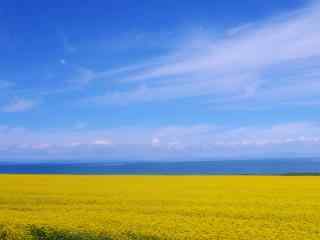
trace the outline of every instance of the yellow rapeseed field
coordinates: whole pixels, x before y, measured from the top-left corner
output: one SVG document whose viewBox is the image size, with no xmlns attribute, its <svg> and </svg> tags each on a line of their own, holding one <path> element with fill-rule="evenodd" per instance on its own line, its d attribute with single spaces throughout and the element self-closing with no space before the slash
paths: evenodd
<svg viewBox="0 0 320 240">
<path fill-rule="evenodd" d="M 176 239 L 263 240 L 297 240 L 320 240 L 320 177 L 250 176 L 78 176 L 56 175 L 0 175 L 0 239 L 74 239 Z M 66 234 L 50 234 L 55 231 Z"/>
</svg>

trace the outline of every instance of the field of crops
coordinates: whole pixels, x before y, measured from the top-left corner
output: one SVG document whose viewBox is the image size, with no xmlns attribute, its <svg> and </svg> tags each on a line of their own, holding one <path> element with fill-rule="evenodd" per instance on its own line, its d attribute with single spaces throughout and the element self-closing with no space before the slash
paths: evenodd
<svg viewBox="0 0 320 240">
<path fill-rule="evenodd" d="M 242 176 L 79 176 L 37 175 L 0 175 L 0 240 L 28 239 L 55 240 L 68 239 L 72 240 L 85 239 L 205 239 L 278 240 L 303 240 L 320 239 L 320 177 Z"/>
</svg>

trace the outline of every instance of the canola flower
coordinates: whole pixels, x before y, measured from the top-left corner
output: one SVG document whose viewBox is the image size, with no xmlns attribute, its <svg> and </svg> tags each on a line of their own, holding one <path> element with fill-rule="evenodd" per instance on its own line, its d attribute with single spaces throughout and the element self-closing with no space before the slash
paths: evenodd
<svg viewBox="0 0 320 240">
<path fill-rule="evenodd" d="M 0 175 L 0 240 L 33 239 L 74 239 L 151 239 L 155 240 L 166 239 L 261 240 L 320 240 L 320 177 L 258 176 L 79 176 L 57 175 Z"/>
</svg>

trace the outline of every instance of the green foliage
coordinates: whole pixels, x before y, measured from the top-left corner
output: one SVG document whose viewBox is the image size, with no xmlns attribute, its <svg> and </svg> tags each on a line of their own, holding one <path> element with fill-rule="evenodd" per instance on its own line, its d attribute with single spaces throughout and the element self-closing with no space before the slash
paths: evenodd
<svg viewBox="0 0 320 240">
<path fill-rule="evenodd" d="M 156 236 L 151 235 L 139 234 L 132 232 L 131 232 L 127 233 L 127 235 L 128 239 L 133 240 L 158 240 L 163 239 Z"/>
<path fill-rule="evenodd" d="M 58 230 L 53 228 L 47 227 L 40 227 L 33 225 L 32 224 L 29 228 L 29 232 L 32 240 L 112 240 L 109 237 L 85 232 L 74 232 L 63 230 Z"/>
<path fill-rule="evenodd" d="M 29 235 L 30 240 L 114 240 L 118 239 L 137 240 L 160 240 L 160 238 L 155 236 L 135 233 L 133 232 L 129 232 L 120 236 L 112 238 L 106 234 L 98 234 L 86 232 L 75 232 L 55 229 L 51 227 L 43 227 L 45 226 L 39 227 L 34 225 L 28 226 L 28 231 L 27 235 Z M 16 238 L 10 238 L 10 240 L 16 240 Z M 9 240 L 8 238 L 4 240 Z"/>
<path fill-rule="evenodd" d="M 7 225 L 0 225 L 0 240 L 117 240 L 121 239 L 132 240 L 158 240 L 163 239 L 156 236 L 141 234 L 132 232 L 128 232 L 119 236 L 115 237 L 111 237 L 106 234 L 97 234 L 90 232 L 76 232 L 64 230 L 56 229 L 52 227 L 46 226 L 41 226 L 31 225 L 24 229 L 24 231 L 20 228 Z"/>
</svg>

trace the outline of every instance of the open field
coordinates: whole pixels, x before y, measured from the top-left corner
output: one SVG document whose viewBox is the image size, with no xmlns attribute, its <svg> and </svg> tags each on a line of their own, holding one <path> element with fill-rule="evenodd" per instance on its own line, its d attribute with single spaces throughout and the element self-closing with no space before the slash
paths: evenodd
<svg viewBox="0 0 320 240">
<path fill-rule="evenodd" d="M 234 239 L 267 240 L 278 239 L 294 240 L 299 239 L 303 240 L 320 239 L 320 177 L 266 176 L 261 177 L 257 176 L 83 176 L 51 175 L 0 175 L 0 239 L 40 239 L 44 240 L 49 239 L 160 239 Z"/>
</svg>

